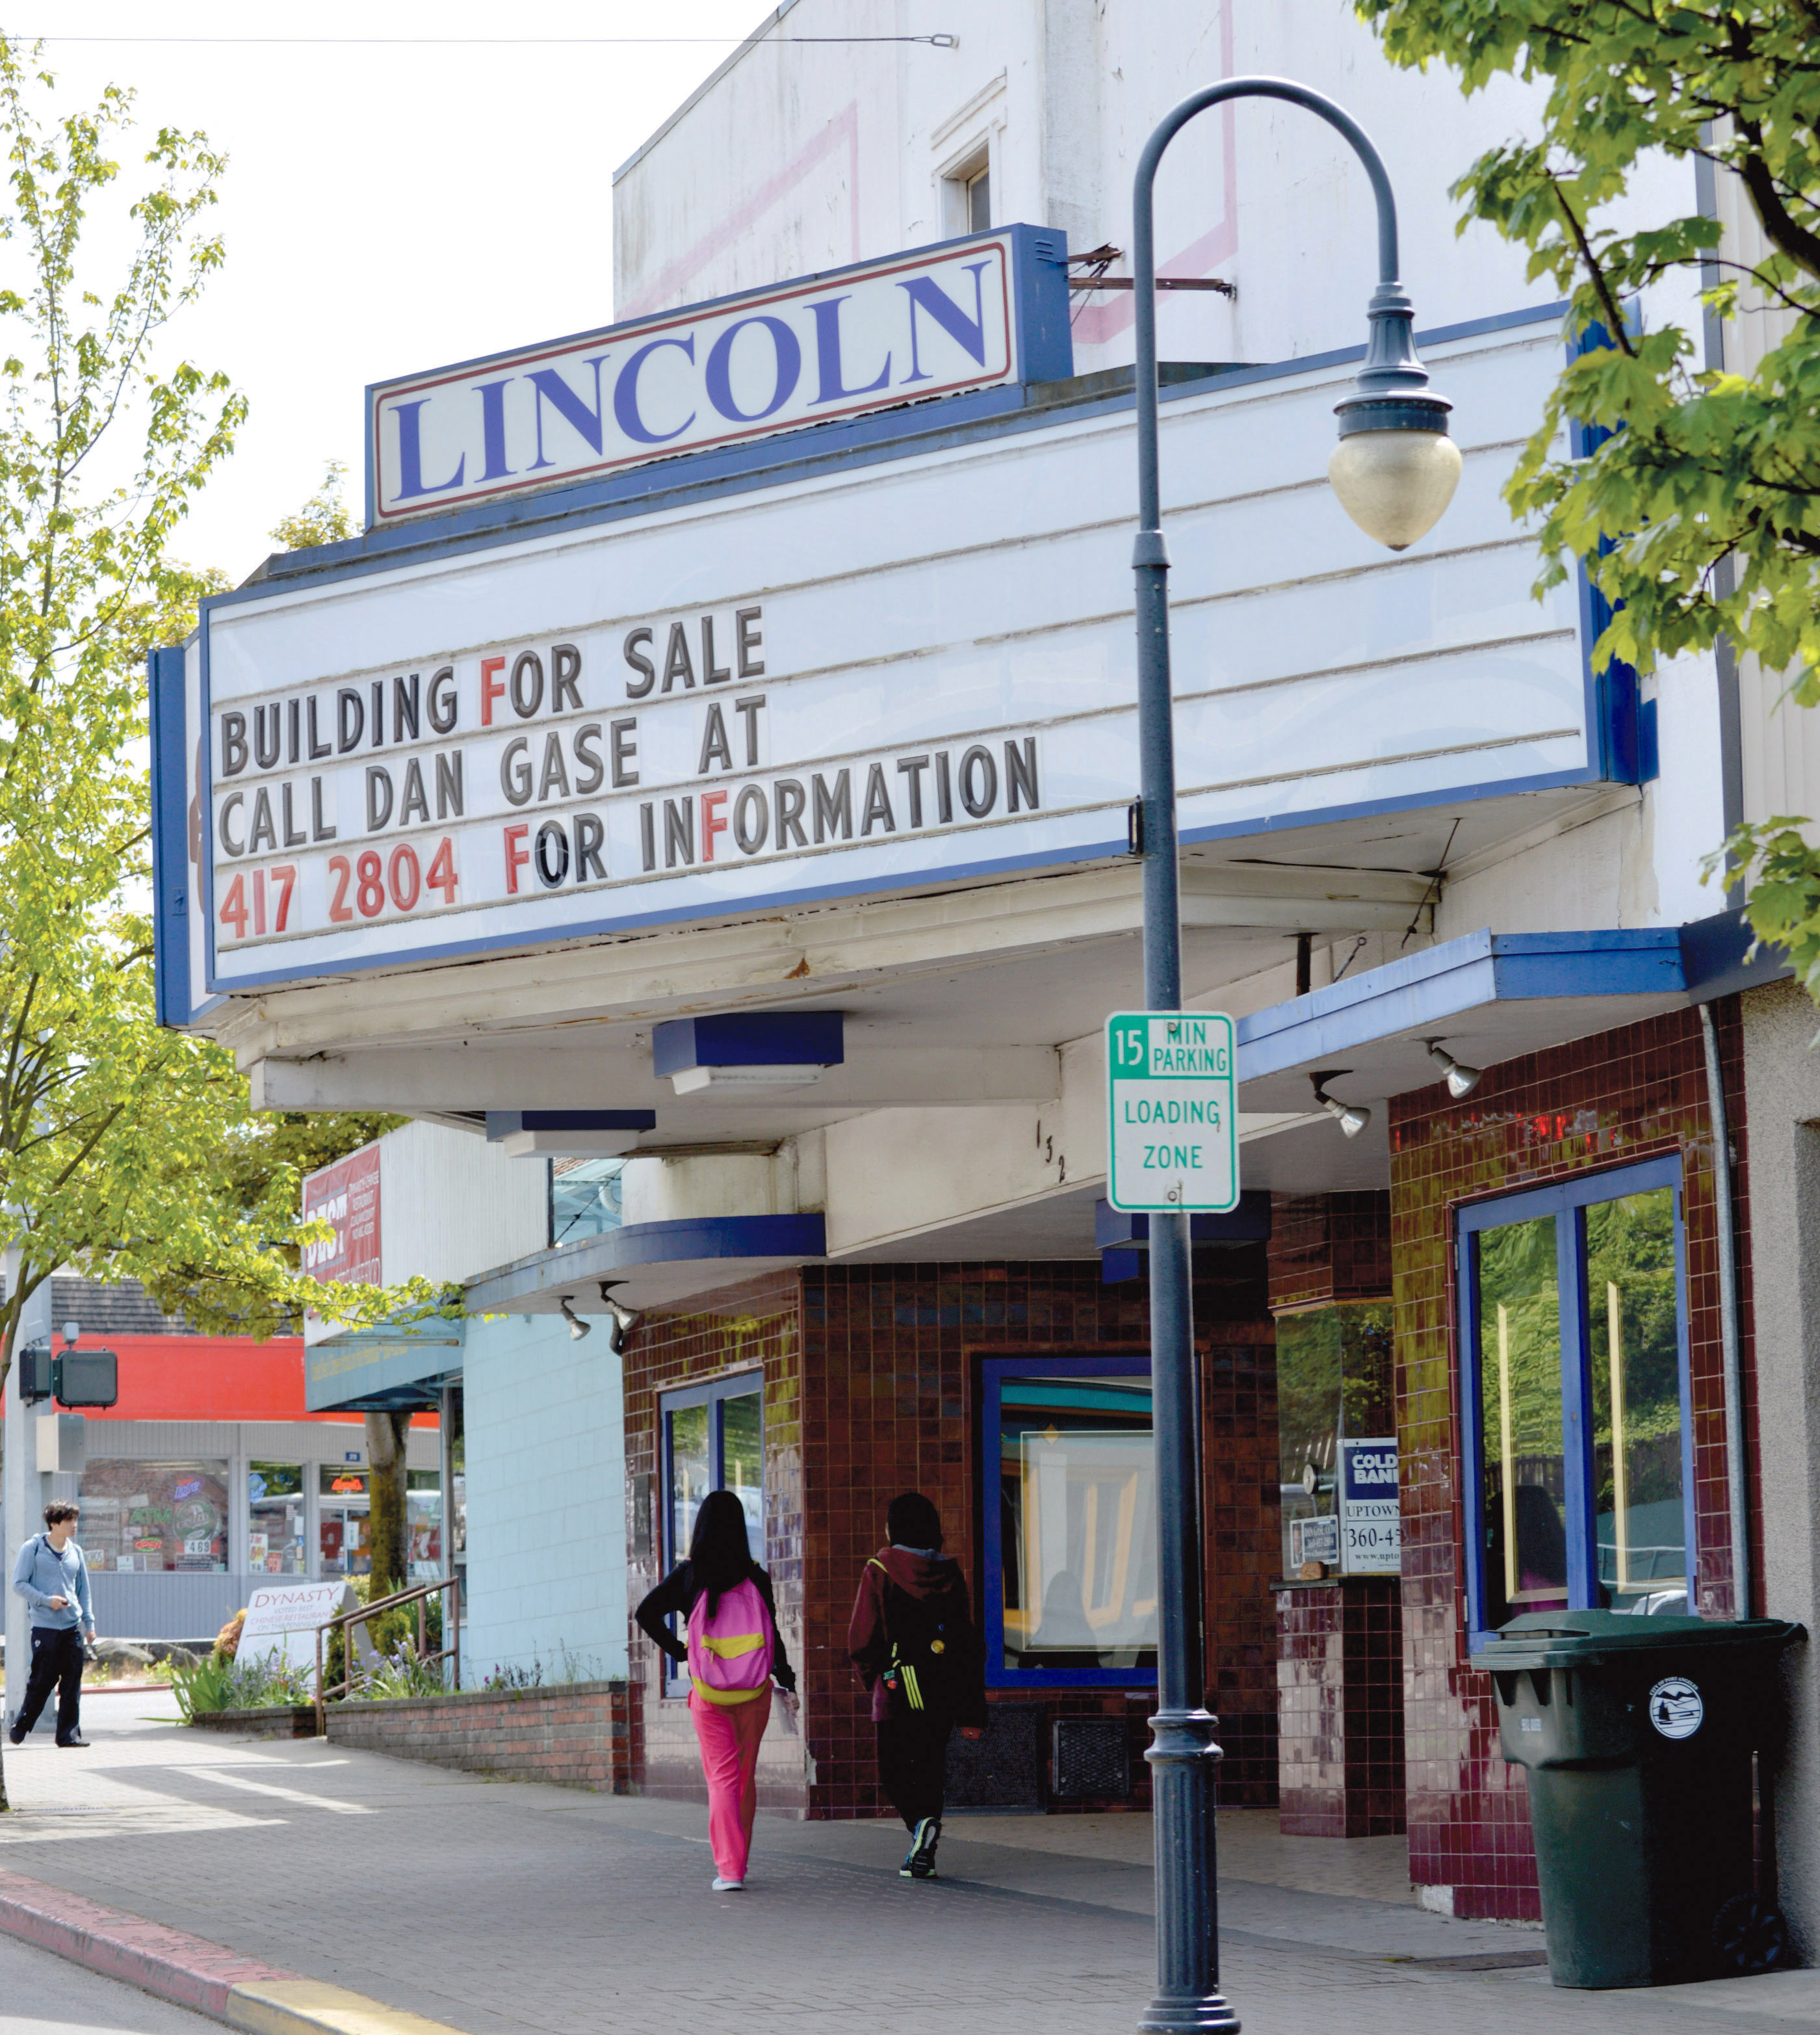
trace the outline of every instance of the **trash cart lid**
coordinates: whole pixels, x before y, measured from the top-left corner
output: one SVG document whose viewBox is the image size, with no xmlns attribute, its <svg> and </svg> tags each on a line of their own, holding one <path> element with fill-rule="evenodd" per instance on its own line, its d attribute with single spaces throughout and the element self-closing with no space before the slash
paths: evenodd
<svg viewBox="0 0 1820 2035">
<path fill-rule="evenodd" d="M 1806 1634 L 1800 1625 L 1781 1619 L 1713 1620 L 1694 1616 L 1641 1616 L 1600 1609 L 1532 1612 L 1521 1615 L 1490 1635 L 1484 1649 L 1470 1657 L 1474 1668 L 1502 1672 L 1559 1666 L 1612 1664 L 1655 1652 L 1682 1653 L 1749 1647 L 1774 1652 Z"/>
</svg>

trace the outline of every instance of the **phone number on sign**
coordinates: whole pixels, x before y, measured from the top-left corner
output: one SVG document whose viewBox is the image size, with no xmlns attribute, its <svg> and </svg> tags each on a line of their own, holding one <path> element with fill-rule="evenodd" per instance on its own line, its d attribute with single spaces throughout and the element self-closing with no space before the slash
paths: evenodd
<svg viewBox="0 0 1820 2035">
<path fill-rule="evenodd" d="M 445 905 L 455 903 L 459 884 L 453 840 L 445 836 L 431 856 L 426 869 L 415 846 L 400 843 L 384 857 L 377 850 L 329 856 L 326 866 L 329 882 L 328 920 L 332 924 L 378 917 L 389 906 L 400 912 L 410 912 L 436 893 Z M 266 869 L 235 872 L 217 908 L 217 920 L 235 940 L 293 931 L 292 916 L 299 871 L 296 864 L 278 864 Z"/>
</svg>

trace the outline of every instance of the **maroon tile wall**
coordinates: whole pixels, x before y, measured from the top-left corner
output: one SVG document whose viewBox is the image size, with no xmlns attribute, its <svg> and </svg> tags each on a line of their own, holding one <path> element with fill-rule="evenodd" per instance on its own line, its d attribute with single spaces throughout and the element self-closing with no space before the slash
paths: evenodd
<svg viewBox="0 0 1820 2035">
<path fill-rule="evenodd" d="M 1522 1773 L 1502 1760 L 1488 1678 L 1467 1666 L 1453 1220 L 1459 1203 L 1551 1182 L 1572 1173 L 1679 1151 L 1683 1163 L 1695 1475 L 1698 1610 L 1723 1617 L 1732 1610 L 1720 1366 L 1713 1146 L 1698 1013 L 1678 1012 L 1489 1069 L 1472 1096 L 1454 1104 L 1439 1085 L 1393 1099 L 1390 1107 L 1397 1391 L 1403 1522 L 1402 1615 L 1411 1877 L 1419 1884 L 1452 1886 L 1456 1915 L 1538 1918 L 1534 1865 Z M 1749 1284 L 1750 1258 L 1741 1033 L 1735 999 L 1714 1006 L 1736 1157 L 1743 1337 L 1754 1542 L 1760 1543 Z"/>
<path fill-rule="evenodd" d="M 761 1806 L 819 1817 L 848 1818 L 887 1813 L 876 1789 L 870 1708 L 845 1657 L 846 1626 L 863 1564 L 883 1539 L 883 1507 L 897 1491 L 918 1488 L 940 1505 L 951 1551 L 976 1589 L 981 1549 L 972 1422 L 979 1360 L 987 1354 L 1148 1348 L 1148 1288 L 1143 1280 L 1107 1285 L 1089 1263 L 814 1266 L 713 1298 L 713 1306 L 687 1315 L 647 1317 L 626 1353 L 628 1490 L 656 1489 L 657 1394 L 683 1382 L 759 1362 L 764 1364 L 771 1567 L 785 1638 L 802 1674 L 806 1746 L 767 1733 Z M 1263 1252 L 1254 1247 L 1203 1253 L 1196 1267 L 1195 1312 L 1201 1372 L 1209 1700 L 1221 1717 L 1223 1801 L 1273 1803 L 1276 1785 L 1274 1574 L 1279 1547 L 1273 1329 L 1265 1311 Z M 700 1799 L 701 1790 L 686 1706 L 662 1699 L 653 1651 L 634 1628 L 634 1671 L 644 1677 L 647 1789 Z M 1051 1715 L 1126 1713 L 1140 1756 L 1149 1702 L 1094 1689 L 1045 1698 Z M 632 1565 L 632 1603 L 656 1579 L 654 1516 L 649 1560 Z M 1149 1766 L 1134 1756 L 1138 1804 L 1148 1799 Z"/>
<path fill-rule="evenodd" d="M 1297 1196 L 1273 1195 L 1272 1236 L 1268 1245 L 1269 1305 L 1273 1313 L 1352 1300 L 1382 1299 L 1390 1292 L 1392 1274 L 1390 1197 L 1382 1191 Z"/>
<path fill-rule="evenodd" d="M 1387 1576 L 1288 1585 L 1277 1593 L 1280 1822 L 1284 1834 L 1338 1838 L 1399 1834 L 1405 1829 L 1403 1680 L 1400 1583 Z"/>
</svg>

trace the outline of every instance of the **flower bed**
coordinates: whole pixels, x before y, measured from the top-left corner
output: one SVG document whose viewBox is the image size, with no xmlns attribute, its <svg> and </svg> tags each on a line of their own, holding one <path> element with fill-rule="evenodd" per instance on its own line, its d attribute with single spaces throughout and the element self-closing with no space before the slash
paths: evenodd
<svg viewBox="0 0 1820 2035">
<path fill-rule="evenodd" d="M 246 1736 L 301 1738 L 316 1736 L 316 1720 L 314 1704 L 297 1705 L 273 1705 L 194 1712 L 186 1721 L 194 1728 Z"/>
</svg>

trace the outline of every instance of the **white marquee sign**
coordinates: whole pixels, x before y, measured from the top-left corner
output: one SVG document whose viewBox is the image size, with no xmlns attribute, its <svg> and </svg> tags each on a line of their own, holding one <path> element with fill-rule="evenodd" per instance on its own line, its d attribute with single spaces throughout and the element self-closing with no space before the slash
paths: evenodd
<svg viewBox="0 0 1820 2035">
<path fill-rule="evenodd" d="M 1138 778 L 1129 556 L 1130 416 L 1112 408 L 911 447 L 868 465 L 784 471 L 755 487 L 656 506 L 606 504 L 588 520 L 473 549 L 447 544 L 261 582 L 208 603 L 201 634 L 185 653 L 160 653 L 156 716 L 160 1011 L 169 1023 L 197 1022 L 213 998 L 338 976 L 1119 856 Z M 1532 599 L 1532 552 L 1498 500 L 1500 453 L 1469 460 L 1448 541 L 1389 562 L 1350 527 L 1322 481 L 1344 367 L 1178 396 L 1164 406 L 1164 464 L 1199 492 L 1171 512 L 1176 736 L 1182 826 L 1187 841 L 1476 791 L 1582 781 L 1595 774 L 1574 589 Z M 1446 360 L 1459 412 L 1493 447 L 1517 436 L 1555 369 L 1551 328 Z"/>
</svg>

